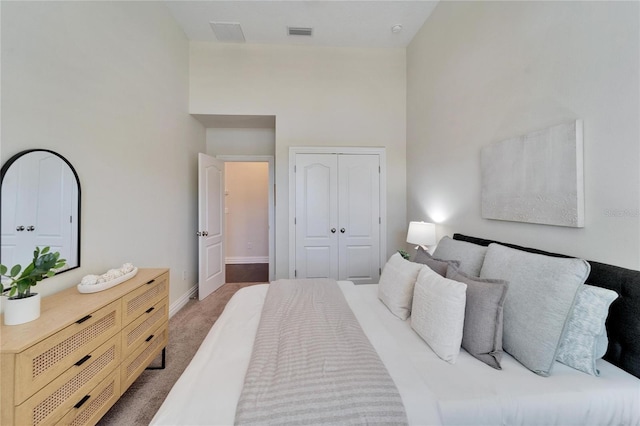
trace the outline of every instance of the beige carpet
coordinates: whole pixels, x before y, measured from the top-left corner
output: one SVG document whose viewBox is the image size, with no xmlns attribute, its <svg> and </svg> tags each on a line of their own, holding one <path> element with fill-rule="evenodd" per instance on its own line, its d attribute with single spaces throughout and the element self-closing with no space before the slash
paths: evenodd
<svg viewBox="0 0 640 426">
<path fill-rule="evenodd" d="M 174 384 L 187 366 L 213 324 L 221 314 L 226 304 L 233 294 L 240 288 L 260 283 L 227 283 L 203 301 L 192 300 L 169 320 L 169 342 L 166 352 L 166 368 L 162 370 L 146 370 L 141 375 L 131 386 L 120 399 L 100 421 L 98 425 L 148 425 Z M 161 360 L 159 355 L 151 366 L 160 366 Z"/>
</svg>

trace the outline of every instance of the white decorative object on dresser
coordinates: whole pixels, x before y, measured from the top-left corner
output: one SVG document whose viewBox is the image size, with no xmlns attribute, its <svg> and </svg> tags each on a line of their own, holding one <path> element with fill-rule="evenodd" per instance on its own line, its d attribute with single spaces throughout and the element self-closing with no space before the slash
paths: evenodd
<svg viewBox="0 0 640 426">
<path fill-rule="evenodd" d="M 165 268 L 139 269 L 135 277 L 108 290 L 91 294 L 82 294 L 74 287 L 42 299 L 42 312 L 40 318 L 32 322 L 16 326 L 2 326 L 0 348 L 0 424 L 38 425 L 53 424 L 93 425 L 100 419 L 158 354 L 162 353 L 162 362 L 164 368 L 165 354 L 164 350 L 168 342 L 168 304 L 169 270 Z"/>
</svg>

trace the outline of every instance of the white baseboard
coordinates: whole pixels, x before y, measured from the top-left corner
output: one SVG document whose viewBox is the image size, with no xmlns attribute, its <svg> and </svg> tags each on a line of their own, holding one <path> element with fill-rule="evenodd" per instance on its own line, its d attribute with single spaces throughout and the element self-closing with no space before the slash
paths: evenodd
<svg viewBox="0 0 640 426">
<path fill-rule="evenodd" d="M 180 298 L 170 305 L 169 310 L 169 319 L 174 315 L 187 304 L 191 297 L 195 296 L 198 290 L 198 286 L 197 284 L 191 288 L 184 294 Z"/>
<path fill-rule="evenodd" d="M 225 257 L 225 264 L 244 264 L 265 263 L 269 263 L 269 256 L 256 256 L 254 257 Z"/>
</svg>

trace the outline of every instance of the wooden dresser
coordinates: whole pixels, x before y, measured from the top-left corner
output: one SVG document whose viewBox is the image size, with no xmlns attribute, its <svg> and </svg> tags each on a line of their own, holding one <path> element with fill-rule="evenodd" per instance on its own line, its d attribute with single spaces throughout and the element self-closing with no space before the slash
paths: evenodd
<svg viewBox="0 0 640 426">
<path fill-rule="evenodd" d="M 42 299 L 40 318 L 29 323 L 12 326 L 2 326 L 0 333 L 0 425 L 48 425 L 52 424 L 93 425 L 101 418 L 168 343 L 168 317 L 169 269 L 140 269 L 135 277 L 110 289 L 98 293 L 82 294 L 73 287 Z"/>
</svg>

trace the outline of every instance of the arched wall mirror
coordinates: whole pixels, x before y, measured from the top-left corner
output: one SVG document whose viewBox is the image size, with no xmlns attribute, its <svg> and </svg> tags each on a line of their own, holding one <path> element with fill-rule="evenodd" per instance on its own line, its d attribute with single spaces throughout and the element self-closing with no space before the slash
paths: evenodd
<svg viewBox="0 0 640 426">
<path fill-rule="evenodd" d="M 77 173 L 67 159 L 52 150 L 34 149 L 20 152 L 8 160 L 1 168 L 0 192 L 1 204 L 0 214 L 1 230 L 0 238 L 1 242 L 0 263 L 9 267 L 19 263 L 23 268 L 32 261 L 35 247 L 50 246 L 52 251 L 59 251 L 62 258 L 67 259 L 67 265 L 59 273 L 80 267 L 80 184 Z"/>
</svg>

